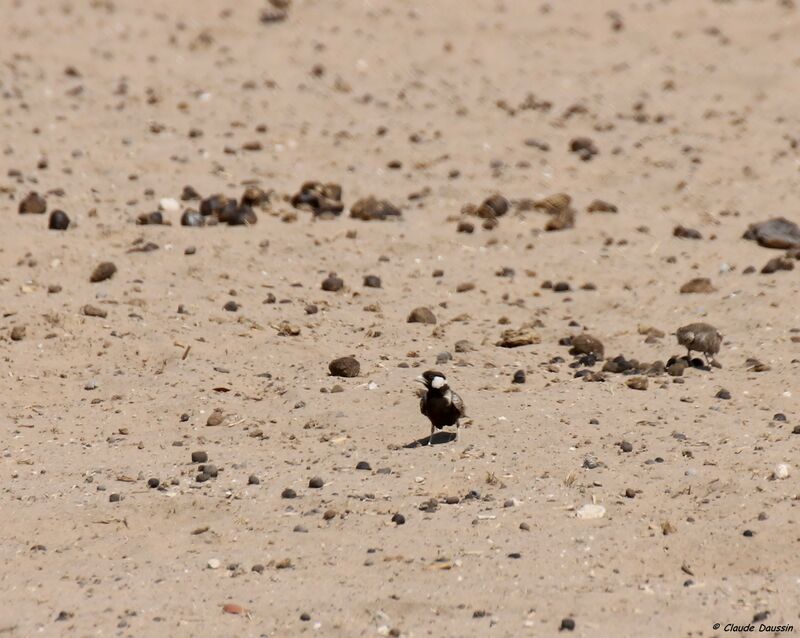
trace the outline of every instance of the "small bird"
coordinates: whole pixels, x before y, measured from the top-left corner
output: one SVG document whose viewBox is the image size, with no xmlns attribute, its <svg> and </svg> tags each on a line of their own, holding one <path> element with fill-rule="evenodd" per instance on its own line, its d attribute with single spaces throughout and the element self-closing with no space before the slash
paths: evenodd
<svg viewBox="0 0 800 638">
<path fill-rule="evenodd" d="M 455 425 L 457 429 L 455 441 L 458 437 L 459 419 L 465 416 L 465 408 L 464 403 L 460 396 L 449 387 L 445 375 L 436 371 L 427 371 L 415 380 L 424 385 L 420 393 L 420 410 L 422 414 L 428 417 L 431 423 L 431 434 L 428 441 L 428 445 L 432 444 L 433 435 L 436 429 L 440 429 L 447 426 Z"/>
<path fill-rule="evenodd" d="M 711 365 L 715 364 L 720 367 L 713 357 L 719 352 L 723 337 L 719 331 L 708 323 L 697 322 L 679 328 L 676 333 L 677 340 L 679 344 L 687 348 L 689 361 L 691 361 L 691 354 L 693 350 L 704 354 L 707 362 Z"/>
</svg>

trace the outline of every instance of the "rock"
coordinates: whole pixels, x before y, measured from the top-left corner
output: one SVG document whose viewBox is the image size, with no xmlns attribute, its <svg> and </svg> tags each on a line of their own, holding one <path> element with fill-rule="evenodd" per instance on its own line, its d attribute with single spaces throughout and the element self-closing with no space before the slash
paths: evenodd
<svg viewBox="0 0 800 638">
<path fill-rule="evenodd" d="M 572 346 L 571 353 L 576 354 L 581 354 L 592 355 L 601 360 L 604 356 L 604 345 L 599 339 L 587 333 L 582 333 L 572 338 L 571 343 Z"/>
<path fill-rule="evenodd" d="M 164 225 L 164 220 L 162 212 L 158 211 L 153 212 L 140 214 L 137 218 L 136 225 Z"/>
<path fill-rule="evenodd" d="M 48 224 L 48 228 L 52 230 L 67 230 L 70 224 L 70 220 L 67 214 L 62 210 L 53 210 L 50 215 Z"/>
<path fill-rule="evenodd" d="M 223 413 L 219 410 L 216 410 L 211 413 L 207 419 L 206 426 L 210 427 L 214 427 L 218 426 L 222 424 L 225 418 Z"/>
<path fill-rule="evenodd" d="M 111 262 L 102 262 L 94 269 L 90 276 L 90 282 L 95 283 L 104 281 L 112 277 L 117 272 L 117 268 L 115 264 Z"/>
<path fill-rule="evenodd" d="M 517 329 L 506 329 L 501 333 L 500 340 L 495 343 L 498 347 L 513 348 L 536 344 L 542 342 L 540 337 L 530 326 L 524 325 Z"/>
<path fill-rule="evenodd" d="M 368 471 L 372 469 L 370 464 L 368 462 L 364 461 L 359 461 L 356 466 L 355 470 L 361 470 Z"/>
<path fill-rule="evenodd" d="M 169 213 L 175 213 L 179 212 L 181 207 L 179 202 L 173 198 L 163 198 L 159 200 L 159 210 Z"/>
<path fill-rule="evenodd" d="M 351 208 L 351 218 L 358 219 L 365 221 L 395 219 L 401 217 L 401 211 L 386 200 L 379 200 L 372 196 L 358 200 Z"/>
<path fill-rule="evenodd" d="M 775 466 L 773 473 L 773 478 L 776 480 L 780 480 L 788 478 L 790 474 L 790 465 L 782 463 Z"/>
<path fill-rule="evenodd" d="M 257 223 L 257 216 L 254 210 L 250 206 L 244 205 L 240 205 L 231 213 L 227 217 L 226 221 L 229 226 L 249 226 Z"/>
<path fill-rule="evenodd" d="M 293 207 L 312 211 L 316 217 L 331 218 L 340 215 L 344 208 L 341 198 L 342 194 L 341 186 L 333 183 L 323 184 L 319 182 L 311 181 L 303 184 L 298 192 L 290 200 Z"/>
<path fill-rule="evenodd" d="M 291 488 L 286 488 L 281 492 L 281 497 L 284 499 L 293 499 L 297 497 L 297 493 Z"/>
<path fill-rule="evenodd" d="M 629 442 L 625 440 L 623 440 L 620 444 L 620 448 L 623 452 L 628 453 L 632 452 L 633 448 L 633 445 Z"/>
<path fill-rule="evenodd" d="M 208 456 L 207 452 L 203 451 L 195 451 L 191 453 L 191 463 L 206 463 L 208 460 Z"/>
<path fill-rule="evenodd" d="M 201 198 L 199 194 L 194 187 L 188 185 L 183 187 L 182 193 L 180 198 L 182 202 L 183 201 L 198 200 Z"/>
<path fill-rule="evenodd" d="M 475 225 L 471 222 L 464 220 L 458 222 L 457 228 L 457 232 L 461 233 L 472 234 L 475 229 Z"/>
<path fill-rule="evenodd" d="M 702 234 L 697 230 L 678 225 L 673 230 L 673 236 L 685 239 L 702 240 Z"/>
<path fill-rule="evenodd" d="M 597 504 L 590 503 L 582 506 L 576 511 L 576 517 L 583 520 L 598 519 L 604 517 L 606 510 L 604 506 Z"/>
<path fill-rule="evenodd" d="M 334 273 L 330 273 L 328 277 L 322 282 L 321 286 L 322 290 L 330 292 L 336 292 L 342 289 L 344 285 L 344 281 L 340 278 Z"/>
<path fill-rule="evenodd" d="M 563 618 L 559 627 L 559 631 L 573 631 L 576 625 L 574 620 L 571 618 Z"/>
<path fill-rule="evenodd" d="M 285 320 L 279 323 L 276 327 L 278 336 L 296 336 L 300 335 L 301 331 L 300 327 Z"/>
<path fill-rule="evenodd" d="M 151 478 L 147 480 L 148 487 L 149 487 L 153 489 L 158 488 L 160 484 L 160 480 L 157 478 Z"/>
<path fill-rule="evenodd" d="M 582 161 L 587 161 L 591 160 L 593 156 L 599 153 L 599 151 L 592 139 L 585 137 L 579 137 L 571 139 L 569 147 L 571 152 L 576 153 Z"/>
<path fill-rule="evenodd" d="M 454 349 L 456 353 L 467 353 L 475 350 L 475 348 L 470 341 L 466 340 L 458 340 L 454 345 Z"/>
<path fill-rule="evenodd" d="M 500 194 L 493 194 L 484 200 L 479 209 L 487 209 L 491 211 L 493 217 L 500 217 L 506 214 L 510 207 L 508 200 Z"/>
<path fill-rule="evenodd" d="M 380 277 L 373 275 L 368 275 L 364 277 L 363 285 L 366 287 L 375 288 L 381 288 L 382 283 Z"/>
<path fill-rule="evenodd" d="M 647 377 L 636 376 L 629 379 L 626 382 L 627 387 L 637 390 L 646 390 L 648 387 L 648 381 Z"/>
<path fill-rule="evenodd" d="M 12 341 L 21 341 L 25 338 L 26 330 L 26 326 L 14 326 L 10 333 L 10 337 Z"/>
<path fill-rule="evenodd" d="M 694 293 L 705 294 L 711 293 L 717 290 L 712 284 L 709 278 L 700 277 L 702 278 L 695 278 L 682 285 L 680 289 L 680 294 L 690 294 Z"/>
<path fill-rule="evenodd" d="M 217 569 L 221 566 L 221 562 L 220 560 L 215 558 L 212 558 L 208 560 L 207 565 L 208 568 L 213 570 Z"/>
<path fill-rule="evenodd" d="M 607 213 L 617 213 L 618 209 L 616 205 L 609 203 L 599 199 L 596 199 L 591 202 L 587 208 L 587 212 L 590 213 L 600 212 Z"/>
<path fill-rule="evenodd" d="M 81 311 L 84 316 L 102 318 L 107 318 L 107 310 L 88 304 L 82 307 Z"/>
<path fill-rule="evenodd" d="M 322 478 L 320 477 L 314 477 L 309 480 L 309 488 L 319 489 L 323 487 L 324 486 L 324 482 Z"/>
<path fill-rule="evenodd" d="M 191 227 L 201 227 L 205 225 L 205 217 L 197 211 L 193 209 L 186 209 L 182 214 L 180 222 L 182 226 Z"/>
<path fill-rule="evenodd" d="M 751 224 L 743 236 L 744 239 L 753 240 L 757 241 L 759 245 L 770 248 L 781 249 L 785 249 L 800 248 L 800 227 L 796 224 L 782 217 L 777 217 L 764 222 Z"/>
<path fill-rule="evenodd" d="M 433 312 L 429 308 L 423 307 L 418 307 L 411 311 L 407 319 L 407 323 L 437 324 L 437 320 Z"/>
<path fill-rule="evenodd" d="M 399 526 L 404 524 L 406 520 L 404 516 L 403 515 L 399 513 L 395 513 L 390 520 L 394 523 Z"/>
<path fill-rule="evenodd" d="M 270 196 L 269 193 L 260 188 L 254 186 L 250 186 L 245 189 L 240 199 L 240 207 L 255 207 L 262 206 L 269 203 Z"/>
<path fill-rule="evenodd" d="M 715 395 L 715 397 L 723 400 L 727 400 L 731 399 L 731 394 L 728 390 L 724 389 L 720 389 Z"/>
<path fill-rule="evenodd" d="M 35 192 L 30 192 L 20 203 L 18 209 L 19 214 L 44 214 L 47 209 L 47 204 L 45 199 Z"/>
<path fill-rule="evenodd" d="M 786 257 L 776 257 L 769 260 L 761 269 L 761 274 L 772 274 L 781 270 L 790 271 L 794 269 L 794 260 Z"/>
<path fill-rule="evenodd" d="M 571 196 L 565 193 L 557 193 L 534 202 L 533 207 L 538 210 L 541 210 L 551 215 L 555 215 L 569 208 L 571 203 Z"/>
<path fill-rule="evenodd" d="M 512 379 L 512 383 L 517 384 L 524 384 L 526 381 L 526 375 L 524 370 L 520 369 L 515 372 Z"/>
<path fill-rule="evenodd" d="M 545 225 L 545 231 L 559 231 L 569 229 L 574 227 L 577 213 L 573 208 L 567 208 L 554 215 Z"/>
<path fill-rule="evenodd" d="M 227 302 L 226 302 L 224 306 L 223 307 L 224 310 L 230 312 L 235 312 L 239 310 L 241 306 L 235 301 L 231 300 Z"/>
<path fill-rule="evenodd" d="M 352 356 L 346 356 L 344 357 L 338 358 L 330 362 L 329 369 L 331 376 L 351 378 L 359 376 L 360 370 L 360 365 L 357 359 Z"/>
</svg>

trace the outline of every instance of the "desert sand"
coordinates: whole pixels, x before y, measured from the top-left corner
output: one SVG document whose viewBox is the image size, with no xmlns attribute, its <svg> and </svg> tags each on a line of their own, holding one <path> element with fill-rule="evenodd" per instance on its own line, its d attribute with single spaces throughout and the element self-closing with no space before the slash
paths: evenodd
<svg viewBox="0 0 800 638">
<path fill-rule="evenodd" d="M 790 254 L 777 272 L 761 273 L 766 263 L 787 253 L 742 238 L 749 225 L 779 216 L 798 223 L 800 16 L 790 1 L 295 0 L 285 9 L 255 0 L 1 0 L 0 5 L 0 291 L 2 520 L 0 636 L 724 636 L 726 624 L 799 625 L 800 561 L 797 526 L 800 366 L 800 264 Z M 458 442 L 442 432 L 430 447 L 413 379 L 428 368 L 442 371 L 468 406 Z M 255 224 L 181 226 L 185 187 L 238 199 L 249 186 L 265 191 Z M 674 338 L 678 327 L 706 321 L 724 335 L 716 368 L 700 362 L 668 373 L 664 366 L 687 353 Z M 342 214 L 321 216 L 290 200 L 310 180 L 341 185 Z M 353 219 L 350 208 L 368 195 L 392 203 L 403 215 L 382 221 Z M 575 357 L 569 343 L 585 332 L 604 344 L 603 357 Z M 329 362 L 351 354 L 360 362 L 358 377 L 331 377 Z M 510 202 L 507 213 L 495 217 L 479 204 L 496 193 Z M 43 215 L 17 212 L 32 191 L 47 202 Z M 498 347 L 505 330 L 522 330 L 527 346 Z M 67 230 L 48 230 L 49 214 L 60 208 L 71 220 Z M 408 323 L 409 312 L 428 307 L 437 324 Z M 89 281 L 102 261 L 117 266 L 112 277 Z M 161 206 L 165 225 L 136 224 Z M 610 371 L 618 354 L 635 367 L 626 373 Z M 344 282 L 337 292 L 322 289 L 331 272 Z M 213 469 L 191 461 L 204 451 Z M 380 277 L 380 287 L 363 286 L 368 275 Z"/>
</svg>

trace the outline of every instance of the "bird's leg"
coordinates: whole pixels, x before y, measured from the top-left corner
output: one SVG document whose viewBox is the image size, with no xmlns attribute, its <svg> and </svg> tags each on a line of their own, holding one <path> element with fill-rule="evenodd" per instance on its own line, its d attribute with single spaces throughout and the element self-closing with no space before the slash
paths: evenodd
<svg viewBox="0 0 800 638">
<path fill-rule="evenodd" d="M 691 349 L 687 348 L 687 362 L 691 365 L 692 358 L 691 355 Z"/>
<path fill-rule="evenodd" d="M 454 441 L 458 441 L 459 434 L 460 430 L 460 420 L 457 420 L 455 426 L 456 424 L 456 432 L 455 436 Z"/>
<path fill-rule="evenodd" d="M 433 438 L 435 430 L 435 427 L 432 423 L 431 427 L 431 431 L 428 443 L 427 444 L 428 446 L 432 445 Z"/>
</svg>

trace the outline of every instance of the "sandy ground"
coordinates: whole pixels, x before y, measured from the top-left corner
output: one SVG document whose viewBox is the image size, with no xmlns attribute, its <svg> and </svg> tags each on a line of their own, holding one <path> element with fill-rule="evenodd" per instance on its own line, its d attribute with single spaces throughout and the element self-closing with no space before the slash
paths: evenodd
<svg viewBox="0 0 800 638">
<path fill-rule="evenodd" d="M 796 464 L 800 357 L 799 269 L 760 275 L 763 264 L 782 253 L 741 239 L 748 224 L 781 214 L 798 222 L 800 15 L 787 1 L 661 1 L 295 0 L 284 21 L 261 23 L 259 1 L 0 0 L 0 201 L 4 218 L 0 249 L 2 397 L 0 636 L 703 636 L 723 636 L 726 623 L 800 626 Z M 672 335 L 680 325 L 708 321 L 724 334 L 718 369 L 687 369 L 682 377 L 651 375 L 646 391 L 630 390 L 622 373 L 591 384 L 578 377 L 564 339 L 585 330 L 604 342 L 606 354 L 653 362 L 684 354 Z M 249 183 L 275 191 L 253 226 L 181 227 L 180 212 L 164 212 L 171 226 L 138 226 L 135 219 L 190 185 L 204 196 L 219 192 L 237 198 Z M 439 368 L 467 403 L 469 416 L 459 440 L 415 447 L 430 427 L 419 411 L 413 378 L 426 369 Z M 325 221 L 287 202 L 306 179 L 342 184 L 345 213 Z M 578 213 L 574 229 L 544 233 L 549 216 L 523 201 L 568 192 Z M 371 193 L 402 208 L 402 220 L 365 222 L 349 218 L 350 205 Z M 73 220 L 67 232 L 47 230 L 47 215 L 18 215 L 19 202 L 33 190 Z M 515 204 L 492 231 L 460 210 L 498 192 Z M 541 342 L 513 349 L 495 346 L 503 330 L 530 324 Z M 329 377 L 330 360 L 352 353 L 362 365 L 357 378 Z M 203 450 L 219 476 L 199 483 L 191 453 Z M 590 137 L 599 152 L 587 162 L 569 149 L 576 137 Z M 405 322 L 418 305 L 434 310 L 437 326 Z M 113 278 L 90 284 L 90 273 L 103 260 L 117 264 Z M 715 291 L 681 295 L 682 284 L 708 276 Z M 323 292 L 320 282 L 333 270 L 346 282 L 340 292 Z M 606 508 L 602 519 L 583 520 L 576 511 L 593 502 Z M 586 213 L 597 198 L 615 204 L 618 213 Z M 700 241 L 672 236 L 677 224 L 700 231 Z M 300 329 L 300 335 L 280 336 L 283 320 Z M 548 281 L 570 283 L 568 293 L 542 287 Z M 361 285 L 369 274 L 381 277 L 381 289 Z M 108 313 L 105 318 L 84 315 L 87 303 Z M 456 232 L 460 219 L 476 225 L 473 234 Z M 788 464 L 788 479 L 772 479 L 779 463 Z M 511 383 L 518 369 L 527 371 L 526 384 Z M 646 340 L 646 325 L 667 335 Z"/>
</svg>

